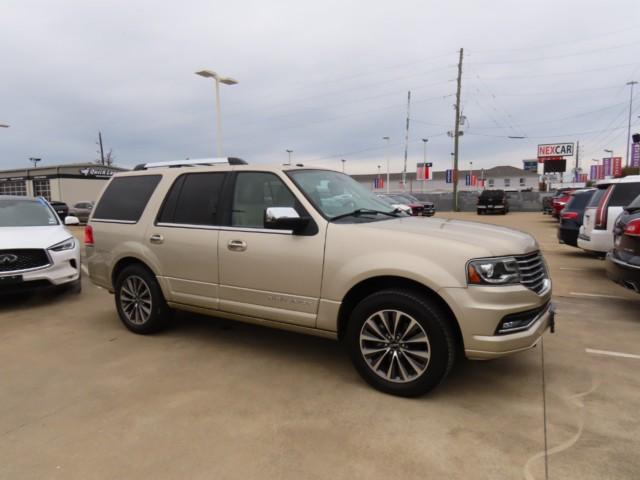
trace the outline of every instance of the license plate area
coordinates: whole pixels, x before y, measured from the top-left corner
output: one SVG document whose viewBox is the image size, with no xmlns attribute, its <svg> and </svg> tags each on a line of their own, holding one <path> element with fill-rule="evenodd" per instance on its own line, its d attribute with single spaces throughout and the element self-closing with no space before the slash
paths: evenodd
<svg viewBox="0 0 640 480">
<path fill-rule="evenodd" d="M 23 283 L 23 276 L 21 275 L 10 275 L 8 276 L 0 276 L 0 287 L 8 285 L 16 285 L 22 283 Z"/>
</svg>

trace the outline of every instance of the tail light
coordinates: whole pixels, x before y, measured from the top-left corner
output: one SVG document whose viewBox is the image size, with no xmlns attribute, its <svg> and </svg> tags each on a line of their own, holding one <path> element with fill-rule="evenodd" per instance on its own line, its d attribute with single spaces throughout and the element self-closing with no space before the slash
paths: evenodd
<svg viewBox="0 0 640 480">
<path fill-rule="evenodd" d="M 606 230 L 607 226 L 607 221 L 608 201 L 612 193 L 614 187 L 612 184 L 601 198 L 598 205 L 595 216 L 595 223 L 594 228 L 600 230 Z"/>
<path fill-rule="evenodd" d="M 562 219 L 570 220 L 577 219 L 578 217 L 578 212 L 572 211 L 566 211 L 568 212 L 563 212 L 561 216 Z"/>
<path fill-rule="evenodd" d="M 91 225 L 87 225 L 85 226 L 84 235 L 84 244 L 87 245 L 93 245 L 94 243 L 93 230 Z"/>
<path fill-rule="evenodd" d="M 636 237 L 640 237 L 640 219 L 634 219 L 625 226 L 623 234 L 629 236 Z"/>
</svg>

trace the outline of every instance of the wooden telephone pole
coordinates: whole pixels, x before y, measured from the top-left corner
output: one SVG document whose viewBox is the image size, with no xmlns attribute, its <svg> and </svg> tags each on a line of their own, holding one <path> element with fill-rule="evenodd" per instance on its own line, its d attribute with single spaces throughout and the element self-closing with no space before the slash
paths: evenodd
<svg viewBox="0 0 640 480">
<path fill-rule="evenodd" d="M 454 211 L 459 211 L 458 196 L 458 168 L 459 146 L 460 113 L 461 91 L 462 66 L 463 58 L 463 48 L 460 48 L 459 57 L 457 81 L 456 101 L 455 110 L 455 119 L 454 142 L 454 154 L 453 179 Z"/>
</svg>

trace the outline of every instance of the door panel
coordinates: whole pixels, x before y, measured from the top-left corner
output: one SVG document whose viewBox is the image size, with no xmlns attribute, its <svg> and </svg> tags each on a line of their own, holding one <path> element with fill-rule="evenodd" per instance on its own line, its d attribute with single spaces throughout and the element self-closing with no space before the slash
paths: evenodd
<svg viewBox="0 0 640 480">
<path fill-rule="evenodd" d="M 235 180 L 230 220 L 231 226 L 221 229 L 218 246 L 220 275 L 220 309 L 229 312 L 315 328 L 321 287 L 326 224 L 317 229 L 314 222 L 308 234 L 294 235 L 289 231 L 268 230 L 263 228 L 265 209 L 269 207 L 290 207 L 295 209 L 301 217 L 308 214 L 293 194 L 276 174 L 264 172 L 239 172 Z"/>
</svg>

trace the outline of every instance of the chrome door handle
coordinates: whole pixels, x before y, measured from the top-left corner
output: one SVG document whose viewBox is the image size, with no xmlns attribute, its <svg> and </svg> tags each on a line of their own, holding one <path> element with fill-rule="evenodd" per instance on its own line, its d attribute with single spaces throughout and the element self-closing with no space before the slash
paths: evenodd
<svg viewBox="0 0 640 480">
<path fill-rule="evenodd" d="M 156 244 L 162 244 L 164 240 L 163 236 L 160 234 L 153 234 L 149 239 L 151 243 Z"/>
<path fill-rule="evenodd" d="M 228 243 L 228 249 L 232 251 L 245 251 L 247 248 L 247 243 L 241 240 L 230 240 Z"/>
</svg>

